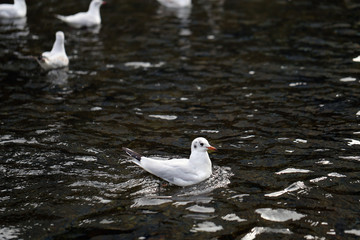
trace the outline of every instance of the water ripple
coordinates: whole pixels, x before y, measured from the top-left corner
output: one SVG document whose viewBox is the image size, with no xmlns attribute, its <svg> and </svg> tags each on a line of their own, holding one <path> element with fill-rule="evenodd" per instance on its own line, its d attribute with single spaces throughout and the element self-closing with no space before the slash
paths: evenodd
<svg viewBox="0 0 360 240">
<path fill-rule="evenodd" d="M 358 238 L 359 140 L 359 65 L 355 58 L 360 54 L 359 25 L 356 18 L 359 5 L 353 1 L 274 1 L 194 0 L 191 8 L 168 9 L 153 1 L 139 1 L 123 0 L 120 5 L 114 2 L 101 8 L 102 26 L 94 29 L 73 29 L 52 18 L 55 14 L 79 11 L 88 7 L 86 1 L 28 1 L 28 15 L 26 19 L 0 20 L 0 100 L 0 221 L 0 238 L 15 239 L 67 239 L 71 238 L 172 239 L 231 239 L 282 238 L 305 239 Z M 180 156 L 189 151 L 189 140 L 202 135 L 219 149 L 211 158 L 215 164 L 212 177 L 192 187 L 163 186 L 160 180 L 126 161 L 121 146 L 136 146 L 142 152 L 149 150 L 156 155 L 169 154 L 168 149 L 174 149 L 173 156 Z M 65 48 L 70 59 L 70 68 L 43 73 L 33 58 L 53 45 L 54 30 L 60 27 L 66 36 Z M 300 220 L 292 219 L 298 214 L 305 215 Z"/>
</svg>

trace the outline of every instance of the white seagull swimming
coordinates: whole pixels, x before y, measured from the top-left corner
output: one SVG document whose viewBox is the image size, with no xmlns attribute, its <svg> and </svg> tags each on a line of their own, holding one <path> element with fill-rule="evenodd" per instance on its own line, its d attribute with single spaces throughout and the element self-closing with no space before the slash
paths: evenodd
<svg viewBox="0 0 360 240">
<path fill-rule="evenodd" d="M 97 26 L 101 24 L 101 20 L 100 9 L 101 6 L 107 2 L 100 0 L 92 0 L 90 4 L 89 8 L 87 12 L 83 12 L 77 13 L 73 15 L 65 16 L 60 15 L 56 15 L 57 18 L 76 28 L 89 27 Z"/>
<path fill-rule="evenodd" d="M 190 7 L 191 5 L 191 0 L 157 0 L 158 2 L 166 7 L 171 8 L 179 8 Z"/>
<path fill-rule="evenodd" d="M 196 184 L 205 180 L 211 176 L 212 172 L 212 164 L 207 151 L 210 150 L 216 150 L 216 148 L 211 146 L 206 139 L 202 137 L 197 137 L 199 138 L 194 139 L 191 145 L 191 154 L 189 159 L 179 159 L 161 160 L 145 157 L 127 148 L 123 148 L 128 155 L 134 158 L 133 162 L 141 167 L 148 172 L 173 184 L 180 186 L 187 186 Z"/>
<path fill-rule="evenodd" d="M 27 10 L 27 6 L 26 5 L 25 0 L 14 0 L 14 4 L 0 4 L 0 18 L 21 18 L 26 17 Z"/>
<path fill-rule="evenodd" d="M 58 31 L 57 33 L 56 31 L 56 39 L 50 52 L 44 52 L 40 57 L 36 58 L 36 59 L 42 68 L 47 71 L 52 69 L 56 69 L 61 68 L 68 66 L 69 62 L 69 60 L 65 51 L 64 43 L 65 39 L 64 34 L 62 31 Z"/>
</svg>

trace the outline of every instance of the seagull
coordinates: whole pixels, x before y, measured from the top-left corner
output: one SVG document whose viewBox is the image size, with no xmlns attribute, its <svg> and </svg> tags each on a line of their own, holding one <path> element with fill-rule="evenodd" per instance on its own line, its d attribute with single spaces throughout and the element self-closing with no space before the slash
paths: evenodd
<svg viewBox="0 0 360 240">
<path fill-rule="evenodd" d="M 0 4 L 0 18 L 21 18 L 26 17 L 27 10 L 27 6 L 26 5 L 25 0 L 14 0 L 14 4 Z"/>
<path fill-rule="evenodd" d="M 66 54 L 64 44 L 65 39 L 64 34 L 62 31 L 58 31 L 57 33 L 56 31 L 56 39 L 53 46 L 51 51 L 42 53 L 42 55 L 36 59 L 42 68 L 47 71 L 53 69 L 62 68 L 68 66 L 69 62 L 69 60 Z"/>
<path fill-rule="evenodd" d="M 360 56 L 357 57 L 352 59 L 354 62 L 360 62 Z"/>
<path fill-rule="evenodd" d="M 89 8 L 87 12 L 82 12 L 72 15 L 68 16 L 56 15 L 57 18 L 67 23 L 71 26 L 76 27 L 74 28 L 91 27 L 96 26 L 101 24 L 100 7 L 107 2 L 100 0 L 92 0 L 90 4 Z"/>
<path fill-rule="evenodd" d="M 161 160 L 145 157 L 137 153 L 132 150 L 127 148 L 122 149 L 130 156 L 134 158 L 132 161 L 141 167 L 145 170 L 150 173 L 175 185 L 184 187 L 196 184 L 205 180 L 211 176 L 212 172 L 212 164 L 207 151 L 210 150 L 216 150 L 216 148 L 211 146 L 207 140 L 202 137 L 198 137 L 192 141 L 191 148 L 191 154 L 189 159 L 179 159 Z"/>
<path fill-rule="evenodd" d="M 171 8 L 179 8 L 190 7 L 191 5 L 191 0 L 157 0 L 158 2 L 166 7 Z"/>
</svg>

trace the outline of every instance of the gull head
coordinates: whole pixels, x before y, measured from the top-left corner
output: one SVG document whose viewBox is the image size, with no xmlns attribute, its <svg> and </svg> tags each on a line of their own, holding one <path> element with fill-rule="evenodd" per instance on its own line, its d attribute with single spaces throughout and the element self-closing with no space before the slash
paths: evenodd
<svg viewBox="0 0 360 240">
<path fill-rule="evenodd" d="M 101 0 L 92 0 L 91 5 L 90 3 L 90 7 L 94 7 L 98 8 L 102 7 L 100 6 L 107 3 L 106 2 Z"/>
<path fill-rule="evenodd" d="M 216 148 L 211 146 L 208 141 L 204 138 L 203 137 L 199 137 L 195 139 L 194 139 L 191 146 L 191 152 L 197 151 L 198 152 L 205 152 L 209 150 L 216 150 Z"/>
<path fill-rule="evenodd" d="M 27 9 L 26 3 L 25 0 L 14 0 L 14 5 L 18 12 L 19 12 L 19 16 L 17 17 L 26 17 Z"/>
<path fill-rule="evenodd" d="M 26 4 L 25 0 L 14 0 L 14 3 L 17 4 Z"/>
<path fill-rule="evenodd" d="M 59 40 L 63 42 L 65 38 L 64 35 L 65 34 L 61 31 L 57 31 L 59 32 L 56 32 L 56 40 Z"/>
</svg>

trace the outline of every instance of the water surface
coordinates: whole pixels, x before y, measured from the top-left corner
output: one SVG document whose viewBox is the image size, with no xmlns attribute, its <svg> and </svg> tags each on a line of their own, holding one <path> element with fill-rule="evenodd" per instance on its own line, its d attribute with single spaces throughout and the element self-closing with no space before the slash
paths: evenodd
<svg viewBox="0 0 360 240">
<path fill-rule="evenodd" d="M 70 14 L 87 9 L 88 1 L 28 1 L 28 19 L 0 23 L 0 157 L 0 239 L 266 239 L 357 239 L 360 235 L 359 160 L 360 64 L 351 60 L 360 55 L 359 4 L 354 1 L 210 0 L 194 0 L 193 8 L 176 11 L 163 8 L 154 0 L 111 0 L 102 8 L 103 24 L 99 29 L 73 29 L 54 18 L 55 14 Z M 219 151 L 210 154 L 214 167 L 214 174 L 205 182 L 186 188 L 167 186 L 132 163 L 120 148 L 126 146 L 148 156 L 185 157 L 189 155 L 191 141 L 198 136 L 205 136 Z M 51 49 L 57 30 L 65 31 L 66 49 L 70 59 L 69 69 L 43 73 L 30 57 Z"/>
</svg>

